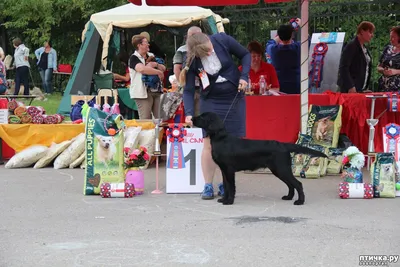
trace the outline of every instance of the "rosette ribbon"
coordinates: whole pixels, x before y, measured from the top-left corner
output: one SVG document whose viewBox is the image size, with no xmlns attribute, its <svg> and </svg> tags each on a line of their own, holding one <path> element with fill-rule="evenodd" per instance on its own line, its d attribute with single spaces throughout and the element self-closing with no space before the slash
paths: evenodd
<svg viewBox="0 0 400 267">
<path fill-rule="evenodd" d="M 185 163 L 182 144 L 184 137 L 187 134 L 185 129 L 182 124 L 173 124 L 175 125 L 170 125 L 166 132 L 167 137 L 169 140 L 171 144 L 169 154 L 167 165 L 168 168 L 175 169 L 181 169 L 185 168 Z"/>
</svg>

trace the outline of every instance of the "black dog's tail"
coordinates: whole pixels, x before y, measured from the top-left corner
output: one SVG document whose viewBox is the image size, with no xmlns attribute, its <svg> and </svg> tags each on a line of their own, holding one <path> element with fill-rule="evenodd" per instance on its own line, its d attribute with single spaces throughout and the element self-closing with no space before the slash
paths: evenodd
<svg viewBox="0 0 400 267">
<path fill-rule="evenodd" d="M 304 154 L 308 154 L 313 156 L 322 157 L 327 157 L 327 155 L 319 151 L 303 146 L 295 144 L 288 143 L 284 145 L 288 151 L 288 152 L 292 152 Z"/>
</svg>

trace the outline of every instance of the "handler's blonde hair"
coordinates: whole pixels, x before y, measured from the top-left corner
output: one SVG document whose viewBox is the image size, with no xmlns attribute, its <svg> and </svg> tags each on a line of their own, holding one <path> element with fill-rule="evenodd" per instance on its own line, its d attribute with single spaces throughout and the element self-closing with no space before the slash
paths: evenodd
<svg viewBox="0 0 400 267">
<path fill-rule="evenodd" d="M 182 87 L 186 84 L 186 75 L 188 70 L 193 62 L 194 58 L 196 57 L 200 58 L 208 56 L 210 51 L 210 40 L 208 36 L 206 34 L 202 33 L 196 33 L 188 37 L 187 42 L 187 53 L 186 64 L 185 68 L 181 71 L 179 79 Z"/>
</svg>

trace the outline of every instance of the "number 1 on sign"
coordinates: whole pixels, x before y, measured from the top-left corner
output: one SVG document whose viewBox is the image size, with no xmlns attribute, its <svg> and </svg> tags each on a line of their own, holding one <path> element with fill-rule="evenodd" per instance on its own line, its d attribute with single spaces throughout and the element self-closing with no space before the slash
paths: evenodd
<svg viewBox="0 0 400 267">
<path fill-rule="evenodd" d="M 195 149 L 191 149 L 190 151 L 184 158 L 185 163 L 188 163 L 186 162 L 190 161 L 190 185 L 196 185 L 196 151 Z"/>
</svg>

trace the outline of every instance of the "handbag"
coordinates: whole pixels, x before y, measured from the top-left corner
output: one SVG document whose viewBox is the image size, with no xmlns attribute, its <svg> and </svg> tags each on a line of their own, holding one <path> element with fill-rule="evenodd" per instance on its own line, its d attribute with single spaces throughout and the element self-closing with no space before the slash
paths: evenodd
<svg viewBox="0 0 400 267">
<path fill-rule="evenodd" d="M 75 121 L 81 119 L 82 119 L 82 113 L 81 115 L 82 108 L 85 102 L 84 100 L 79 100 L 73 105 L 71 109 L 70 116 L 71 121 Z M 96 102 L 96 97 L 95 97 L 86 103 L 90 106 L 88 107 L 94 107 L 94 105 Z"/>
</svg>

